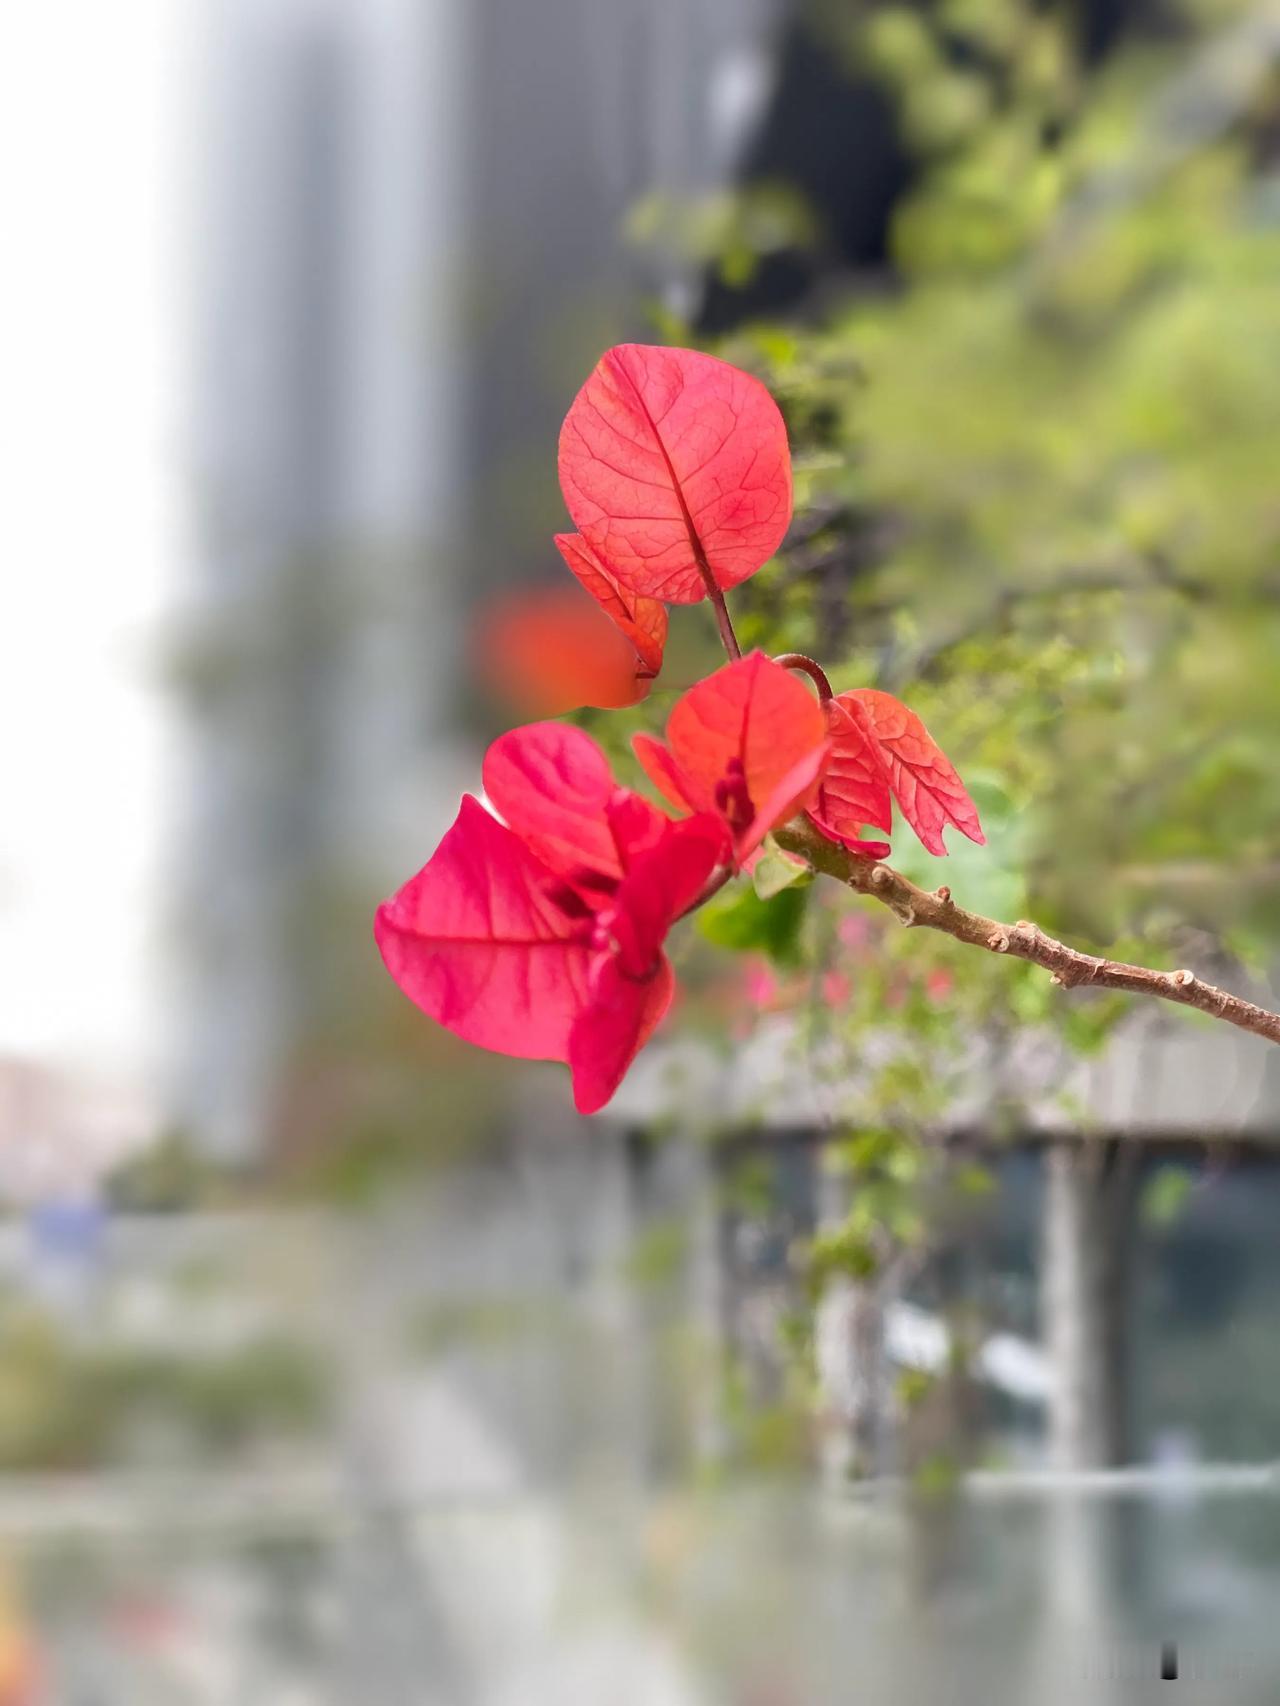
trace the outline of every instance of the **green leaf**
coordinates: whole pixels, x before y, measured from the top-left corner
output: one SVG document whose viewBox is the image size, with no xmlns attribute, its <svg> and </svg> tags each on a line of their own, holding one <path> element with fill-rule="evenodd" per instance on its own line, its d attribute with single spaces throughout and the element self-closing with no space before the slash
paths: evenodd
<svg viewBox="0 0 1280 1706">
<path fill-rule="evenodd" d="M 766 901 L 788 888 L 813 881 L 813 873 L 805 861 L 783 852 L 770 837 L 766 837 L 761 854 L 754 867 L 752 874 L 753 886 L 758 897 Z"/>
<path fill-rule="evenodd" d="M 806 887 L 790 886 L 768 899 L 762 899 L 751 887 L 739 886 L 728 890 L 704 907 L 696 916 L 697 927 L 706 939 L 717 946 L 740 952 L 761 951 L 781 966 L 793 966 L 801 961 L 800 935 L 805 913 L 808 892 Z"/>
</svg>

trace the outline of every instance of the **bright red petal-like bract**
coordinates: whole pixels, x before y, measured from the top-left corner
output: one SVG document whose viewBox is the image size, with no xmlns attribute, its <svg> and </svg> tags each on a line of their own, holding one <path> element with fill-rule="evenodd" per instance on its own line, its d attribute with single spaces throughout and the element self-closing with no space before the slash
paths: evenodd
<svg viewBox="0 0 1280 1706">
<path fill-rule="evenodd" d="M 668 629 L 668 617 L 666 607 L 657 599 L 637 594 L 622 586 L 583 538 L 576 534 L 556 534 L 554 540 L 567 566 L 634 647 L 639 661 L 637 676 L 643 679 L 656 677 L 661 669 Z"/>
<path fill-rule="evenodd" d="M 928 851 L 940 856 L 946 853 L 942 830 L 951 824 L 978 845 L 986 844 L 977 811 L 953 765 L 933 740 L 919 716 L 887 693 L 871 689 L 858 689 L 840 696 L 842 704 L 847 706 L 877 744 L 893 792 L 904 815 Z"/>
<path fill-rule="evenodd" d="M 771 828 L 804 806 L 818 782 L 829 751 L 825 716 L 812 693 L 783 668 L 757 651 L 722 668 L 681 696 L 668 721 L 666 746 L 646 735 L 636 735 L 633 745 L 642 766 L 669 801 L 688 810 L 717 812 L 731 827 L 740 863 Z"/>
<path fill-rule="evenodd" d="M 745 861 L 760 845 L 766 835 L 776 826 L 786 822 L 807 806 L 813 798 L 829 757 L 829 743 L 823 742 L 805 754 L 781 777 L 758 807 L 748 827 L 735 843 L 739 862 Z"/>
<path fill-rule="evenodd" d="M 694 798 L 692 785 L 687 783 L 668 748 L 658 738 L 640 731 L 633 738 L 633 749 L 641 766 L 662 795 L 678 811 L 693 811 L 698 809 L 698 801 Z"/>
<path fill-rule="evenodd" d="M 610 1099 L 634 1057 L 660 1021 L 670 1002 L 675 984 L 661 945 L 672 923 L 695 902 L 715 867 L 729 854 L 726 827 L 714 816 L 702 814 L 679 823 L 666 823 L 661 840 L 637 856 L 617 890 L 613 906 L 599 914 L 596 936 L 608 939 L 608 948 L 592 968 L 591 1000 L 574 1025 L 569 1041 L 575 1104 L 581 1113 L 595 1112 Z"/>
<path fill-rule="evenodd" d="M 489 800 L 515 834 L 551 869 L 586 887 L 613 887 L 627 866 L 626 854 L 656 840 L 666 820 L 642 797 L 619 787 L 601 750 L 588 735 L 569 725 L 545 722 L 514 729 L 491 743 L 482 766 L 482 782 Z"/>
<path fill-rule="evenodd" d="M 590 908 L 471 796 L 464 796 L 457 818 L 428 864 L 377 911 L 374 933 L 388 971 L 412 1001 L 440 1023 L 469 1042 L 518 1058 L 567 1060 L 572 1026 L 588 1000 L 592 957 Z"/>
<path fill-rule="evenodd" d="M 821 833 L 865 857 L 884 858 L 890 851 L 889 843 L 860 839 L 861 826 L 869 823 L 887 832 L 892 828 L 892 800 L 887 771 L 877 744 L 860 719 L 837 696 L 826 706 L 832 747 L 827 766 L 809 816 Z"/>
<path fill-rule="evenodd" d="M 673 707 L 666 730 L 670 750 L 700 809 L 717 809 L 715 790 L 729 770 L 736 765 L 752 801 L 760 805 L 799 760 L 823 745 L 826 719 L 812 693 L 789 672 L 758 651 L 722 667 L 687 691 Z"/>
<path fill-rule="evenodd" d="M 582 1011 L 571 1032 L 569 1057 L 575 1105 L 580 1114 L 597 1113 L 612 1097 L 639 1050 L 644 1046 L 669 1008 L 674 989 L 674 978 L 667 957 L 661 956 L 651 975 L 641 982 L 627 977 L 613 958 L 602 958 L 594 983 L 592 1003 Z"/>
<path fill-rule="evenodd" d="M 614 946 L 620 966 L 630 975 L 640 977 L 650 968 L 672 923 L 693 905 L 714 869 L 728 860 L 731 850 L 724 821 L 713 814 L 701 813 L 676 824 L 666 821 L 661 839 L 635 858 L 616 892 L 613 913 L 601 915 Z"/>
<path fill-rule="evenodd" d="M 607 350 L 571 405 L 560 435 L 559 474 L 566 505 L 580 534 L 608 566 L 610 577 L 631 593 L 671 603 L 693 603 L 708 595 L 709 581 L 726 590 L 751 576 L 777 549 L 789 523 L 792 503 L 790 457 L 784 421 L 772 397 L 758 379 L 698 351 L 629 344 Z"/>
</svg>

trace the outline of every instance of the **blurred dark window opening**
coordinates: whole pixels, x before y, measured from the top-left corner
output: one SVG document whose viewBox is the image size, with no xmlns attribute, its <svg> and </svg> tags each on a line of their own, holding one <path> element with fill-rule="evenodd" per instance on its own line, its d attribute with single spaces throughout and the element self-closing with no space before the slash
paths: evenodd
<svg viewBox="0 0 1280 1706">
<path fill-rule="evenodd" d="M 844 65 L 821 28 L 824 18 L 842 9 L 802 0 L 781 33 L 773 97 L 744 158 L 737 182 L 742 189 L 781 181 L 798 191 L 815 214 L 823 241 L 807 250 L 793 249 L 761 255 L 748 284 L 729 284 L 718 269 L 709 273 L 696 323 L 703 336 L 719 336 L 749 320 L 800 309 L 832 274 L 883 275 L 889 263 L 889 230 L 893 211 L 915 178 L 911 158 L 901 139 L 891 102 L 873 77 Z M 1161 8 L 1150 0 L 1078 0 L 1073 12 L 1083 63 L 1095 66 L 1117 45 L 1129 25 L 1159 23 Z"/>
</svg>

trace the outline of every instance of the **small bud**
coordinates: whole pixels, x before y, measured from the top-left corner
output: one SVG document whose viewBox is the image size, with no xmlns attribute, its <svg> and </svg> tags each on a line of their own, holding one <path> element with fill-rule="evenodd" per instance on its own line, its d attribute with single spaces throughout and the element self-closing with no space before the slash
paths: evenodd
<svg viewBox="0 0 1280 1706">
<path fill-rule="evenodd" d="M 1195 984 L 1196 979 L 1193 973 L 1187 969 L 1180 969 L 1173 974 L 1173 982 L 1180 987 L 1188 988 Z"/>
<path fill-rule="evenodd" d="M 942 885 L 935 892 L 935 898 L 944 905 L 950 904 L 952 896 L 950 886 Z"/>
<path fill-rule="evenodd" d="M 993 951 L 999 953 L 1007 952 L 1010 946 L 1010 939 L 1007 932 L 1001 930 L 992 933 L 987 940 L 987 946 Z"/>
</svg>

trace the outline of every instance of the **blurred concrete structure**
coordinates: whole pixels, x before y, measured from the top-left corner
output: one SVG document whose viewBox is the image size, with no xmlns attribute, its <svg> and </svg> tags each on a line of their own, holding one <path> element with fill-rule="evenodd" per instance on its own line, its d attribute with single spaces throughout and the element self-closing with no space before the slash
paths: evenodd
<svg viewBox="0 0 1280 1706">
<path fill-rule="evenodd" d="M 328 960 L 313 918 L 354 896 L 362 906 L 415 864 L 445 823 L 470 756 L 454 750 L 467 606 L 478 588 L 512 584 L 552 558 L 555 431 L 567 400 L 602 346 L 641 329 L 645 289 L 691 306 L 692 277 L 646 278 L 621 241 L 620 221 L 646 189 L 697 190 L 725 181 L 768 90 L 772 26 L 785 0 L 310 0 L 208 0 L 201 71 L 206 153 L 198 310 L 196 474 L 203 513 L 202 566 L 190 609 L 193 805 L 187 840 L 184 928 L 196 938 L 177 1098 L 184 1120 L 214 1154 L 245 1158 L 260 1148 L 276 1075 L 344 961 Z"/>
<path fill-rule="evenodd" d="M 1130 1462 L 1144 1455 L 1135 1372 L 1151 1323 L 1140 1321 L 1137 1252 L 1141 1242 L 1140 1187 L 1145 1170 L 1173 1160 L 1198 1166 L 1205 1153 L 1267 1164 L 1280 1148 L 1280 1080 L 1271 1044 L 1241 1032 L 1195 1025 L 1152 1004 L 1134 1014 L 1106 1049 L 1092 1058 L 1072 1055 L 1048 1032 L 1024 1031 L 1007 1048 L 976 1038 L 965 1075 L 928 1139 L 971 1147 L 993 1163 L 1017 1148 L 1033 1150 L 1041 1183 L 1037 1194 L 1039 1307 L 1029 1329 L 1044 1352 L 1033 1373 L 1046 1408 L 1046 1455 L 1055 1468 L 1074 1471 Z M 794 1218 L 789 1237 L 823 1221 L 838 1223 L 852 1199 L 848 1178 L 823 1179 L 819 1157 L 826 1138 L 840 1131 L 828 1062 L 815 1061 L 791 1019 L 761 1023 L 751 1041 L 728 1055 L 688 1036 L 654 1044 L 636 1062 L 609 1111 L 638 1125 L 745 1134 L 737 1141 L 784 1170 L 774 1187 Z M 885 1442 L 890 1432 L 892 1342 L 900 1303 L 891 1273 L 867 1287 L 839 1283 L 820 1311 L 825 1346 L 822 1374 L 832 1413 L 843 1419 L 865 1465 L 892 1461 Z M 786 1262 L 734 1263 L 731 1238 L 722 1238 L 727 1287 L 763 1297 L 774 1287 L 773 1317 L 786 1299 L 773 1270 Z M 1024 1402 L 1032 1398 L 1020 1343 L 1012 1383 L 987 1369 L 984 1378 Z M 891 1039 L 864 1040 L 862 1060 L 868 1068 L 889 1064 Z M 749 1350 L 754 1336 L 738 1328 L 729 1334 Z M 833 1460 L 839 1463 L 850 1441 L 836 1439 Z M 776 1324 L 754 1338 L 763 1344 L 776 1337 Z"/>
<path fill-rule="evenodd" d="M 295 0 L 215 0 L 206 65 L 207 235 L 199 278 L 197 474 L 203 506 L 203 569 L 190 621 L 200 647 L 189 661 L 195 717 L 194 796 L 184 907 L 197 939 L 180 1104 L 197 1137 L 229 1159 L 255 1152 L 275 1069 L 307 1015 L 314 965 L 299 964 L 298 910 L 359 862 L 361 838 L 385 846 L 414 762 L 427 759 L 420 731 L 444 720 L 455 626 L 449 582 L 439 574 L 427 607 L 424 560 L 455 520 L 460 454 L 450 423 L 457 396 L 456 330 L 444 312 L 458 186 L 450 173 L 421 165 L 448 160 L 455 142 L 452 16 L 447 10 L 390 4 L 339 6 Z"/>
<path fill-rule="evenodd" d="M 1279 1469 L 1272 1463 L 1176 1463 L 1123 1475 L 1059 1476 L 999 1469 L 963 1477 L 954 1500 L 903 1499 L 893 1482 L 821 1496 L 786 1476 L 704 1483 L 690 1469 L 717 1456 L 714 1341 L 721 1318 L 760 1322 L 760 1293 L 725 1296 L 708 1231 L 726 1207 L 688 1145 L 623 1150 L 599 1124 L 586 1132 L 545 1131 L 513 1157 L 455 1170 L 436 1190 L 399 1200 L 385 1217 L 284 1213 L 119 1217 L 103 1242 L 83 1349 L 179 1355 L 197 1371 L 238 1343 L 279 1344 L 282 1329 L 323 1359 L 337 1396 L 284 1451 L 265 1434 L 228 1453 L 216 1434 L 197 1451 L 176 1434 L 160 1462 L 111 1461 L 51 1478 L 6 1477 L 0 1488 L 0 1545 L 28 1571 L 54 1699 L 118 1702 L 393 1703 L 493 1706 L 652 1706 L 750 1698 L 748 1679 L 773 1667 L 807 1706 L 847 1701 L 850 1674 L 874 1677 L 873 1699 L 964 1700 L 1078 1700 L 1080 1652 L 1147 1667 L 1168 1627 L 1202 1663 L 1242 1653 L 1274 1679 Z M 943 1324 L 918 1307 L 891 1311 L 889 1351 L 899 1368 L 938 1369 L 948 1356 Z M 1011 1382 L 1008 1343 L 987 1342 L 988 1378 L 1034 1402 L 1041 1383 L 1032 1361 Z M 0 1235 L 0 1280 L 30 1286 L 28 1239 L 13 1226 Z M 722 1416 L 719 1449 L 729 1461 L 749 1443 Z M 1146 1698 L 1097 1685 L 1088 1700 Z M 180 1654 L 184 1687 L 166 1674 Z"/>
</svg>

